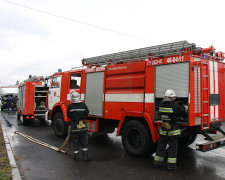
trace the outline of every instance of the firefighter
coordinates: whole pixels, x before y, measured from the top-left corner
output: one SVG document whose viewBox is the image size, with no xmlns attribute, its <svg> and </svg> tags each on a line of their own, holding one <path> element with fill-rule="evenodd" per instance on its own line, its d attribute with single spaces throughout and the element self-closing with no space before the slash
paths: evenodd
<svg viewBox="0 0 225 180">
<path fill-rule="evenodd" d="M 16 96 L 12 97 L 12 110 L 15 111 L 17 110 L 17 105 L 18 97 L 15 95 Z"/>
<path fill-rule="evenodd" d="M 182 134 L 181 133 L 178 123 L 177 125 L 177 119 L 180 117 L 185 117 L 187 113 L 187 106 L 185 106 L 179 102 L 175 102 L 176 96 L 175 90 L 169 89 L 165 92 L 163 100 L 160 104 L 159 108 L 159 112 L 160 118 L 163 121 L 159 129 L 159 138 L 157 146 L 156 154 L 154 157 L 154 167 L 162 167 L 166 150 L 167 144 L 167 142 L 169 146 L 168 150 L 167 167 L 168 170 L 176 170 L 177 168 L 177 164 L 176 166 L 177 160 L 177 159 L 178 137 Z"/>
<path fill-rule="evenodd" d="M 81 99 L 80 98 L 80 94 L 75 91 L 71 93 L 71 99 L 72 103 L 68 106 L 67 111 L 67 116 L 72 120 L 71 125 L 72 141 L 74 149 L 74 160 L 77 161 L 79 160 L 79 148 L 81 145 L 82 151 L 82 160 L 87 161 L 91 161 L 91 159 L 88 155 L 88 150 L 87 146 L 88 142 L 87 131 L 87 127 L 85 123 L 84 124 L 84 120 L 88 115 L 89 111 L 85 103 L 82 103 Z"/>
<path fill-rule="evenodd" d="M 6 99 L 7 107 L 8 112 L 9 114 L 9 109 L 13 110 L 12 105 L 12 99 L 11 95 L 8 95 Z"/>
</svg>

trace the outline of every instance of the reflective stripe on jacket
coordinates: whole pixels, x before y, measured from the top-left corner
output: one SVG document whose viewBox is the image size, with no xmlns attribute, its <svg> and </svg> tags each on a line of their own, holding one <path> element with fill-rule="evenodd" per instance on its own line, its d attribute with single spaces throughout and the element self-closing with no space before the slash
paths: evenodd
<svg viewBox="0 0 225 180">
<path fill-rule="evenodd" d="M 180 129 L 172 130 L 162 130 L 162 128 L 159 129 L 159 134 L 163 135 L 164 136 L 168 136 L 166 135 L 170 136 L 174 136 L 181 135 L 181 133 Z"/>
<path fill-rule="evenodd" d="M 185 108 L 183 104 L 178 104 L 173 101 L 164 101 L 160 103 L 159 109 L 160 119 L 164 121 L 172 121 L 176 122 L 177 121 L 177 117 L 184 117 L 188 114 L 186 114 L 186 109 L 188 108 Z"/>
<path fill-rule="evenodd" d="M 159 112 L 164 113 L 173 113 L 173 109 L 172 108 L 160 107 L 159 108 Z"/>
</svg>

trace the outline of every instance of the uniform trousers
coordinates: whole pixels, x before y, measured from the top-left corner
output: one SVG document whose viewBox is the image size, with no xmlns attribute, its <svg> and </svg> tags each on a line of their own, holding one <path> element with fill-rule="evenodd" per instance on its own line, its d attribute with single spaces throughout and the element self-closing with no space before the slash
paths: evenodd
<svg viewBox="0 0 225 180">
<path fill-rule="evenodd" d="M 74 133 L 72 129 L 72 143 L 73 143 L 74 151 L 79 151 L 80 146 L 83 150 L 87 150 L 88 139 L 87 136 L 87 130 L 76 130 L 76 133 L 75 131 Z"/>
</svg>

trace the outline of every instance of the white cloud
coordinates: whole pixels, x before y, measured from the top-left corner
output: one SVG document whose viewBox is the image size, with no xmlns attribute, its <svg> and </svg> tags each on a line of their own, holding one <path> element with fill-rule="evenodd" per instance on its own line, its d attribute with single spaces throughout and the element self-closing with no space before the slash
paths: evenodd
<svg viewBox="0 0 225 180">
<path fill-rule="evenodd" d="M 23 0 L 17 1 L 13 0 L 11 1 L 54 14 L 74 19 L 75 21 L 72 21 L 49 15 L 40 12 L 1 1 L 0 2 L 0 62 L 1 66 L 0 77 L 0 85 L 5 84 L 11 84 L 15 83 L 17 79 L 21 81 L 27 78 L 29 74 L 36 75 L 49 75 L 55 72 L 59 68 L 66 70 L 76 66 L 81 66 L 81 58 L 101 55 L 110 53 L 165 43 L 183 40 L 187 40 L 202 47 L 207 47 L 213 44 L 217 50 L 221 50 L 225 51 L 225 40 L 224 36 L 225 28 L 222 24 L 224 15 L 223 9 L 225 2 L 222 0 L 208 1 L 210 0 L 201 0 L 197 1 L 193 0 L 186 1 L 172 0 L 169 1 L 165 0 L 152 1 L 148 0 L 125 0 L 121 1 L 115 0 L 85 0 L 81 1 L 77 0 L 37 0 L 33 1 Z M 75 23 L 76 20 L 139 37 L 145 38 L 145 40 L 103 30 L 82 24 L 83 23 Z"/>
</svg>

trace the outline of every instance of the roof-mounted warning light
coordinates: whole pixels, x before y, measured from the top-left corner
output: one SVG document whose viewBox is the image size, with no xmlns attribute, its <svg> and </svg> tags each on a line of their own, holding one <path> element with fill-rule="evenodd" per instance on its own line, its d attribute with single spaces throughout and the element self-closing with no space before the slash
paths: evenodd
<svg viewBox="0 0 225 180">
<path fill-rule="evenodd" d="M 62 72 L 62 69 L 60 68 L 59 67 L 58 72 Z"/>
</svg>

